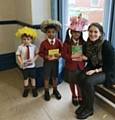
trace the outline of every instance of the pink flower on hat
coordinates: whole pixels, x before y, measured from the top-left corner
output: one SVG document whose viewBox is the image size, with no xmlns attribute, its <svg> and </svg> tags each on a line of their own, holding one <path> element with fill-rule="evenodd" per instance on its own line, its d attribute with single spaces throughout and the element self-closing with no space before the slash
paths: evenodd
<svg viewBox="0 0 115 120">
<path fill-rule="evenodd" d="M 76 16 L 71 17 L 70 20 L 71 22 L 69 27 L 71 30 L 78 31 L 82 31 L 80 32 L 84 31 L 84 26 L 88 24 L 88 20 L 83 18 L 82 19 L 82 15 L 81 13 L 78 17 Z"/>
</svg>

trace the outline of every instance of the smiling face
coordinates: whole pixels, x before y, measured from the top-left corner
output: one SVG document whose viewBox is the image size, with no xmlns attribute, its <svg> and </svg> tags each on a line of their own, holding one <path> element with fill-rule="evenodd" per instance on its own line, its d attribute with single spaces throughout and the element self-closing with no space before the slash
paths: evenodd
<svg viewBox="0 0 115 120">
<path fill-rule="evenodd" d="M 81 34 L 81 32 L 77 31 L 73 31 L 72 29 L 71 34 L 73 39 L 78 40 L 80 38 Z"/>
<path fill-rule="evenodd" d="M 92 41 L 96 41 L 101 35 L 101 34 L 98 28 L 94 26 L 91 26 L 88 31 L 89 39 Z"/>
<path fill-rule="evenodd" d="M 102 25 L 98 24 L 100 23 L 95 22 L 93 23 L 91 23 L 88 28 L 88 36 L 91 42 L 92 41 L 93 42 L 97 40 L 101 37 L 102 39 L 104 37 L 104 33 Z"/>
</svg>

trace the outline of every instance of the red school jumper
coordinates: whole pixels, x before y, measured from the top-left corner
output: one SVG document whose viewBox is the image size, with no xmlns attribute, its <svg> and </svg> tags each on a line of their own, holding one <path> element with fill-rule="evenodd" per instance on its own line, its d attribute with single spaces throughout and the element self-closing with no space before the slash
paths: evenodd
<svg viewBox="0 0 115 120">
<path fill-rule="evenodd" d="M 59 49 L 59 53 L 61 53 L 62 48 L 62 44 L 61 40 L 57 39 L 55 39 L 55 41 L 54 45 L 50 44 L 48 40 L 49 39 L 45 39 L 41 44 L 39 50 L 39 56 L 43 58 L 44 60 L 45 61 L 54 62 L 58 61 L 58 59 L 52 60 L 45 59 L 45 58 L 48 54 L 48 51 L 52 49 Z"/>
</svg>

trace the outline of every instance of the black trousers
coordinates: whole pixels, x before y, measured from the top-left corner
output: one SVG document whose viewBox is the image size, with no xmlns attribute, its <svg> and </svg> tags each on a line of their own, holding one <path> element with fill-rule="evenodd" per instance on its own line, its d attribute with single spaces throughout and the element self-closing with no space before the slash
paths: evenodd
<svg viewBox="0 0 115 120">
<path fill-rule="evenodd" d="M 103 72 L 95 73 L 91 75 L 86 75 L 86 71 L 91 70 L 91 68 L 87 66 L 84 70 L 85 71 L 82 71 L 79 75 L 78 84 L 81 90 L 81 92 L 83 100 L 83 105 L 85 105 L 85 107 L 89 110 L 93 110 L 94 98 L 94 94 L 95 96 L 94 92 L 95 94 L 94 87 L 95 85 L 99 84 L 103 84 L 105 81 L 105 73 Z"/>
</svg>

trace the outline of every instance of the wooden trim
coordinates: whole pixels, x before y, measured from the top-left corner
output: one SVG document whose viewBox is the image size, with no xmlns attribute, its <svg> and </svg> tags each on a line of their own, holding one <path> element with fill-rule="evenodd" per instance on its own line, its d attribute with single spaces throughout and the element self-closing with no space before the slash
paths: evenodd
<svg viewBox="0 0 115 120">
<path fill-rule="evenodd" d="M 95 86 L 95 88 L 96 92 L 97 92 L 109 100 L 113 103 L 115 104 L 115 91 L 114 93 L 113 91 L 114 95 L 109 92 L 108 92 L 101 87 L 99 86 Z"/>
</svg>

